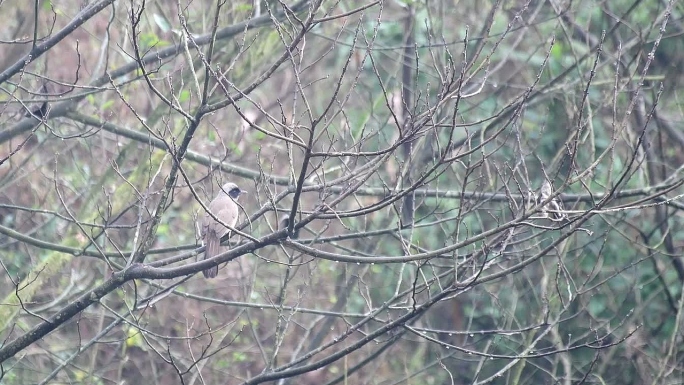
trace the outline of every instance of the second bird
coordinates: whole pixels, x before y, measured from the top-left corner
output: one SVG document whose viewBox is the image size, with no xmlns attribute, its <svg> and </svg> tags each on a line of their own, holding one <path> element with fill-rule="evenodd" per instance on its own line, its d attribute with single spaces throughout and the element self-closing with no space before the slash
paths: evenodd
<svg viewBox="0 0 684 385">
<path fill-rule="evenodd" d="M 232 227 L 236 226 L 239 212 L 239 207 L 236 202 L 242 192 L 235 183 L 225 183 L 218 194 L 211 202 L 208 207 L 209 210 L 214 217 L 219 219 L 220 222 L 216 221 L 209 213 L 205 214 L 202 224 L 202 236 L 205 247 L 204 259 L 210 259 L 220 253 L 220 248 L 221 238 L 229 233 L 231 230 L 219 222 Z M 213 278 L 217 276 L 218 272 L 218 265 L 202 271 L 205 278 Z"/>
</svg>

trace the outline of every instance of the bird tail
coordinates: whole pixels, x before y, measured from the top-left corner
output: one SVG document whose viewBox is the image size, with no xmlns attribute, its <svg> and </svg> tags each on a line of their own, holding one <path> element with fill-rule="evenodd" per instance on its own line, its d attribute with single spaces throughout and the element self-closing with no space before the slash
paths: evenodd
<svg viewBox="0 0 684 385">
<path fill-rule="evenodd" d="M 220 240 L 216 234 L 207 234 L 206 241 L 205 255 L 204 259 L 209 259 L 219 254 L 220 250 Z M 218 265 L 217 265 L 202 271 L 203 275 L 207 278 L 215 278 L 218 273 Z"/>
</svg>

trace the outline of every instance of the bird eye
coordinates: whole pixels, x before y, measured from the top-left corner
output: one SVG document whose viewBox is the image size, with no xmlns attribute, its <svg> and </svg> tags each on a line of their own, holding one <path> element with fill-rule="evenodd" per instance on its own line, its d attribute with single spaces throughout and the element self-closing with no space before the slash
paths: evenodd
<svg viewBox="0 0 684 385">
<path fill-rule="evenodd" d="M 240 195 L 241 191 L 239 188 L 234 188 L 229 191 L 229 195 L 234 199 L 235 199 Z"/>
</svg>

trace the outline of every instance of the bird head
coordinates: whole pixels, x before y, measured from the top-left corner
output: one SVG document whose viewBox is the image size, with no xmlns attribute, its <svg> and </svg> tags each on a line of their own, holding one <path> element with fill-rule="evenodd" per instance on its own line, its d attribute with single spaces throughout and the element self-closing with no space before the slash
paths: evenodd
<svg viewBox="0 0 684 385">
<path fill-rule="evenodd" d="M 228 195 L 235 200 L 237 200 L 242 193 L 245 193 L 234 183 L 230 182 L 225 184 L 222 187 L 222 191 L 226 194 Z"/>
</svg>

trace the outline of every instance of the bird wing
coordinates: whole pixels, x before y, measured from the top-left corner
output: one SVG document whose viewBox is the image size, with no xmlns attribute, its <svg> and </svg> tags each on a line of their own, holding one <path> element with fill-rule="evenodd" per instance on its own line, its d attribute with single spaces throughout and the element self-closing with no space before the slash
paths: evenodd
<svg viewBox="0 0 684 385">
<path fill-rule="evenodd" d="M 236 226 L 237 220 L 237 210 L 223 209 L 218 212 L 216 216 L 224 223 L 232 227 Z M 214 221 L 210 226 L 221 238 L 231 230 L 220 223 Z"/>
<path fill-rule="evenodd" d="M 212 201 L 208 207 L 212 214 L 222 222 L 232 227 L 236 225 L 238 217 L 238 208 L 236 203 L 228 196 L 223 196 Z M 220 238 L 227 234 L 230 230 L 212 217 L 209 213 L 206 212 L 202 227 L 203 237 L 209 232 L 215 233 Z"/>
</svg>

